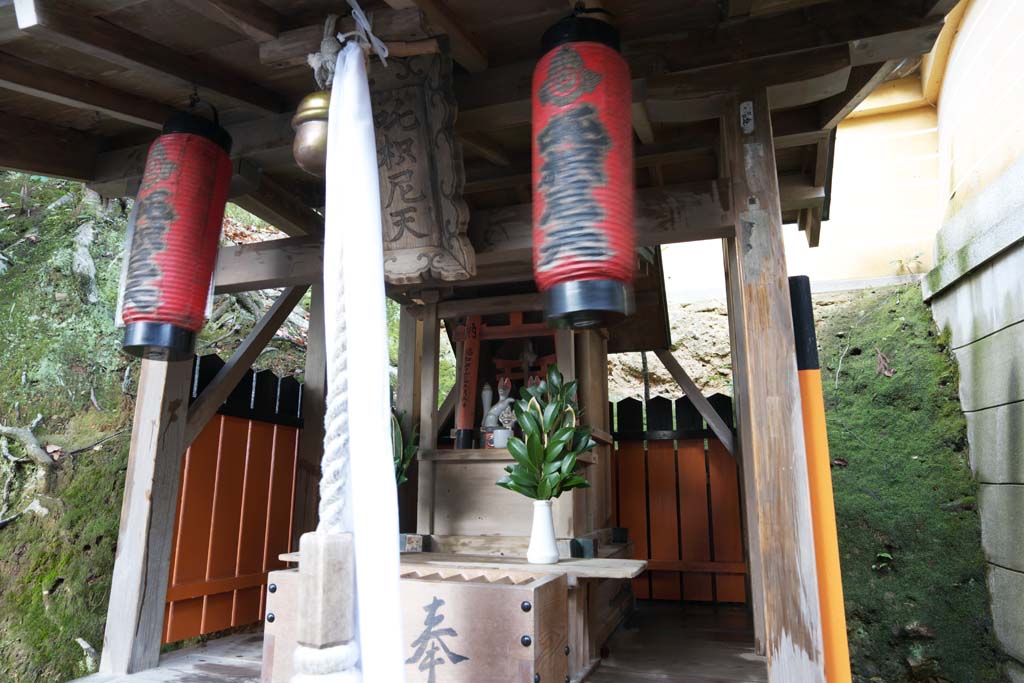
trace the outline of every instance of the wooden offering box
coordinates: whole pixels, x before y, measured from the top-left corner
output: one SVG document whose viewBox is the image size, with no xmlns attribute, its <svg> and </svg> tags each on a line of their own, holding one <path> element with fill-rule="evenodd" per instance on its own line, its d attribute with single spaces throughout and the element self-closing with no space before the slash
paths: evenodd
<svg viewBox="0 0 1024 683">
<path fill-rule="evenodd" d="M 440 568 L 436 570 L 404 570 L 401 583 L 407 682 L 466 683 L 504 683 L 563 682 L 568 676 L 567 579 L 566 575 L 535 575 L 525 572 Z"/>
</svg>

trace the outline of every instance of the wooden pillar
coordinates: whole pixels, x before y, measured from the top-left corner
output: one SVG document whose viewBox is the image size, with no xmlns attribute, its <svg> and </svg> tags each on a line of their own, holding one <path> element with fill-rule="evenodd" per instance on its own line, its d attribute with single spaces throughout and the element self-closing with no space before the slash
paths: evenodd
<svg viewBox="0 0 1024 683">
<path fill-rule="evenodd" d="M 745 544 L 755 641 L 755 653 L 764 656 L 765 613 L 764 596 L 764 571 L 761 555 L 758 525 L 757 491 L 753 475 L 753 467 L 749 450 L 744 446 L 751 440 L 751 426 L 743 403 L 747 398 L 749 390 L 746 383 L 745 354 L 741 351 L 738 340 L 743 337 L 742 303 L 739 298 L 738 269 L 730 264 L 735 264 L 737 257 L 736 238 L 723 239 L 723 254 L 726 272 L 726 289 L 729 320 L 734 393 L 733 402 L 734 422 L 737 426 L 734 456 L 738 464 L 742 488 L 741 506 L 744 517 Z"/>
<path fill-rule="evenodd" d="M 738 404 L 747 479 L 752 480 L 755 498 L 746 502 L 756 508 L 757 545 L 760 550 L 764 596 L 764 643 L 770 683 L 824 683 L 823 651 L 808 480 L 783 239 L 780 201 L 767 92 L 763 87 L 740 88 L 721 125 L 728 155 L 737 220 L 736 248 L 728 251 L 734 313 L 737 320 L 733 353 L 742 394 Z"/>
<path fill-rule="evenodd" d="M 575 489 L 564 493 L 553 502 L 553 515 L 556 537 L 561 538 L 571 538 L 583 534 L 582 530 L 585 514 L 582 504 L 584 499 L 583 495 L 578 495 L 582 489 Z M 557 329 L 555 336 L 556 362 L 565 381 L 576 380 L 576 360 L 574 336 L 573 329 Z"/>
<path fill-rule="evenodd" d="M 395 407 L 401 418 L 402 432 L 409 435 L 418 417 L 416 406 L 418 397 L 416 372 L 418 355 L 417 338 L 419 322 L 411 310 L 404 306 L 400 309 L 398 361 L 395 395 Z M 414 460 L 408 473 L 409 481 L 399 488 L 400 528 L 401 532 L 413 532 L 416 528 L 417 494 L 416 474 L 417 464 Z"/>
<path fill-rule="evenodd" d="M 179 489 L 182 457 L 186 447 L 185 440 L 193 360 L 173 362 L 142 360 L 112 580 L 100 669 L 104 674 L 126 674 L 155 667 L 158 663 L 163 625 L 172 540 Z"/>
<path fill-rule="evenodd" d="M 437 308 L 437 292 L 430 292 L 425 298 L 422 342 L 420 358 L 420 392 L 419 396 L 420 414 L 420 451 L 436 448 L 436 434 L 440 327 Z M 419 459 L 418 466 L 417 534 L 432 534 L 434 525 L 435 463 Z"/>
<path fill-rule="evenodd" d="M 327 377 L 326 343 L 323 283 L 317 282 L 311 286 L 311 292 L 301 412 L 303 420 L 303 428 L 300 438 L 293 505 L 292 548 L 298 550 L 299 540 L 303 533 L 315 530 L 318 519 L 320 469 L 325 435 L 324 419 L 326 407 Z"/>
</svg>

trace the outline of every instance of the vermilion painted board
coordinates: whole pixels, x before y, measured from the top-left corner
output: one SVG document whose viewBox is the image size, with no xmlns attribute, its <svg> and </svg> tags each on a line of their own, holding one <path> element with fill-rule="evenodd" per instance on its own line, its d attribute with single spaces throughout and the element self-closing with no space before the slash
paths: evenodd
<svg viewBox="0 0 1024 683">
<path fill-rule="evenodd" d="M 679 560 L 679 511 L 677 506 L 676 457 L 673 441 L 649 441 L 647 458 L 650 530 L 650 560 Z M 681 596 L 679 572 L 651 571 L 651 598 L 663 600 L 678 600 Z"/>
<path fill-rule="evenodd" d="M 715 560 L 725 562 L 743 562 L 743 541 L 740 510 L 738 471 L 734 460 L 717 439 L 710 439 L 708 453 L 711 490 L 714 549 Z M 746 599 L 745 580 L 743 576 L 733 575 L 719 575 L 715 577 L 717 602 L 745 603 Z"/>
<path fill-rule="evenodd" d="M 679 478 L 680 517 L 682 544 L 681 560 L 710 561 L 710 529 L 708 517 L 707 476 L 703 439 L 687 439 L 678 441 L 677 451 Z M 713 601 L 712 576 L 705 574 L 685 573 L 683 577 L 683 598 L 692 601 Z"/>
</svg>

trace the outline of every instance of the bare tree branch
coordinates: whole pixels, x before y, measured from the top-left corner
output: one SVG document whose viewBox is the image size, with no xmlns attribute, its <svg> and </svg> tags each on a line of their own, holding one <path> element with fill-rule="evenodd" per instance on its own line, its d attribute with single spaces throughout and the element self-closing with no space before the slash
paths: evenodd
<svg viewBox="0 0 1024 683">
<path fill-rule="evenodd" d="M 39 465 L 43 467 L 50 467 L 54 465 L 54 462 L 50 456 L 40 444 L 32 432 L 42 419 L 42 415 L 38 415 L 29 428 L 13 427 L 7 426 L 0 424 L 0 435 L 14 438 L 18 440 L 22 445 L 29 457 Z"/>
</svg>

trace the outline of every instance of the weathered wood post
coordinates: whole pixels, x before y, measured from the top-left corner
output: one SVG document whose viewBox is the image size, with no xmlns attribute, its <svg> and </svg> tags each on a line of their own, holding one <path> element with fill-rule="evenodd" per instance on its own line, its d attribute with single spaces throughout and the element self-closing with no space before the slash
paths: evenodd
<svg viewBox="0 0 1024 683">
<path fill-rule="evenodd" d="M 747 505 L 756 509 L 752 554 L 760 553 L 765 648 L 770 683 L 824 683 L 824 662 L 807 469 L 783 238 L 781 210 L 767 90 L 762 87 L 741 87 L 722 121 L 737 217 L 736 249 L 727 249 L 732 315 L 739 322 L 733 328 L 736 387 L 741 398 L 737 405 L 746 480 Z"/>
<path fill-rule="evenodd" d="M 100 668 L 101 673 L 124 674 L 155 667 L 158 662 L 163 624 L 173 530 L 178 497 L 181 462 L 186 446 L 186 433 L 193 360 L 170 362 L 144 359 L 141 367 L 120 523 Z"/>
</svg>

